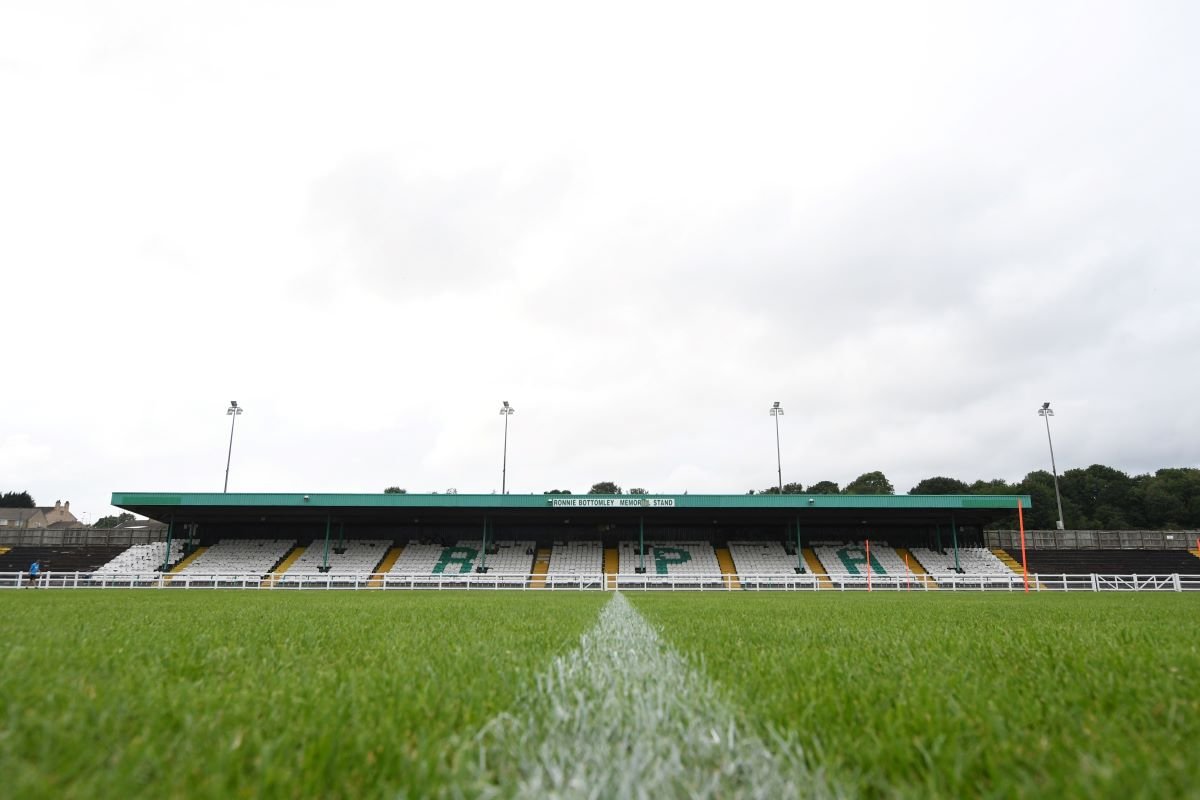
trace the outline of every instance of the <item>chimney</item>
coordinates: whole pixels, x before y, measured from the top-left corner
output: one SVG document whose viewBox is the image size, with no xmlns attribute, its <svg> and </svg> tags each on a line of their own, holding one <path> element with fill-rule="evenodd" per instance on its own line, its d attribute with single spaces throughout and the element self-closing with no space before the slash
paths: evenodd
<svg viewBox="0 0 1200 800">
<path fill-rule="evenodd" d="M 60 500 L 56 500 L 55 507 L 56 510 L 61 508 L 61 502 Z"/>
<path fill-rule="evenodd" d="M 65 511 L 69 511 L 70 505 L 69 499 L 68 501 L 64 501 L 64 505 L 63 507 Z"/>
</svg>

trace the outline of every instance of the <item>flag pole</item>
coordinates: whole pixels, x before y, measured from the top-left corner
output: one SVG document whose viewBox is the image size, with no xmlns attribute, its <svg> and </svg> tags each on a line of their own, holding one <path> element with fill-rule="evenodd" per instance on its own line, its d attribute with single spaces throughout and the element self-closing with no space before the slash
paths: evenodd
<svg viewBox="0 0 1200 800">
<path fill-rule="evenodd" d="M 1022 501 L 1019 497 L 1017 502 L 1019 523 L 1024 587 L 1024 592 L 1029 593 L 1029 585 L 1026 552 L 1025 528 L 1023 518 L 1023 508 Z"/>
</svg>

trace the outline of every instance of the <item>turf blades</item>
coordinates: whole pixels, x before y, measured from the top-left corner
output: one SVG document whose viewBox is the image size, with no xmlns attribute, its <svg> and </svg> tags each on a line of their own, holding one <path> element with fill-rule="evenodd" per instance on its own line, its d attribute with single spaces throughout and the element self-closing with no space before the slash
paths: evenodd
<svg viewBox="0 0 1200 800">
<path fill-rule="evenodd" d="M 478 773 L 470 794 L 498 797 L 626 798 L 758 798 L 827 797 L 835 794 L 806 770 L 799 747 L 782 739 L 769 746 L 756 736 L 743 734 L 715 687 L 666 644 L 619 592 L 604 608 L 595 627 L 583 636 L 578 648 L 556 659 L 536 680 L 536 689 L 523 705 L 525 713 L 494 719 L 479 736 Z"/>
</svg>

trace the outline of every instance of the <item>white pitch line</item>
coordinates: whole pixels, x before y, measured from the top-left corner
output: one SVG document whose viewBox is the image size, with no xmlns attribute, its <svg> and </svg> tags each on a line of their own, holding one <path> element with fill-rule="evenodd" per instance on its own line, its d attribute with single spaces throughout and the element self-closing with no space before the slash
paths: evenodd
<svg viewBox="0 0 1200 800">
<path fill-rule="evenodd" d="M 619 592 L 604 608 L 595 627 L 583 635 L 579 648 L 558 658 L 536 679 L 536 691 L 525 698 L 519 715 L 497 718 L 479 735 L 475 779 L 457 787 L 469 796 L 578 798 L 757 798 L 828 797 L 838 795 L 805 768 L 799 746 L 780 737 L 769 747 L 758 737 L 742 733 L 715 686 L 669 646 Z"/>
</svg>

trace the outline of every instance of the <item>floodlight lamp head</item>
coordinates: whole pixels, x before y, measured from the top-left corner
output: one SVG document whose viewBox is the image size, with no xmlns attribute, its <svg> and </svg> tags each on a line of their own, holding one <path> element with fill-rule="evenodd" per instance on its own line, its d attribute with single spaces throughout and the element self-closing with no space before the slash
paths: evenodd
<svg viewBox="0 0 1200 800">
<path fill-rule="evenodd" d="M 1043 409 L 1048 410 L 1050 407 L 1050 402 L 1044 402 L 1042 406 Z"/>
</svg>

